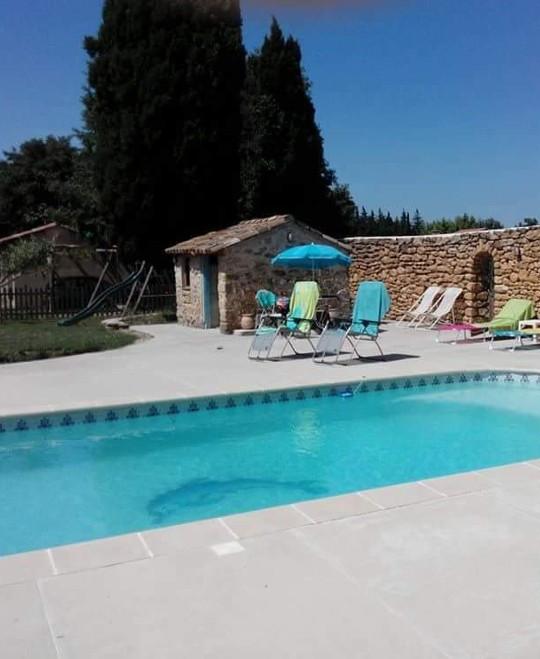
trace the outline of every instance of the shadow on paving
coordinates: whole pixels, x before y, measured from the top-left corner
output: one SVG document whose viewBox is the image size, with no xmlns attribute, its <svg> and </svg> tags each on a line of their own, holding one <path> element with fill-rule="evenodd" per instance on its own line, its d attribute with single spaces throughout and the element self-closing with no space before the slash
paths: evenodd
<svg viewBox="0 0 540 659">
<path fill-rule="evenodd" d="M 365 362 L 379 362 L 384 363 L 395 362 L 410 359 L 419 359 L 420 355 L 405 354 L 399 353 L 394 353 L 383 356 L 378 355 L 357 357 L 352 357 L 346 360 L 340 359 L 337 363 L 334 356 L 327 356 L 327 361 L 319 361 L 315 363 L 328 366 L 332 366 L 336 365 L 345 366 L 357 364 L 361 364 Z M 285 355 L 282 357 L 272 357 L 267 360 L 260 359 L 260 361 L 269 361 L 274 362 L 304 360 L 312 360 L 314 356 L 310 353 L 303 353 L 296 355 Z M 352 353 L 346 352 L 341 352 L 340 356 L 349 355 Z"/>
</svg>

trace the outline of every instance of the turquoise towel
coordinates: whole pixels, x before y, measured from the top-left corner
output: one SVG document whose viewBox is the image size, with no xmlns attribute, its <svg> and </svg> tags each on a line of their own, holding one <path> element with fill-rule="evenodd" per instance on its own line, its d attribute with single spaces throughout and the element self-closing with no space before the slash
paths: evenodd
<svg viewBox="0 0 540 659">
<path fill-rule="evenodd" d="M 378 335 L 380 322 L 389 310 L 391 305 L 391 299 L 383 282 L 373 281 L 363 282 L 359 285 L 354 306 L 351 329 L 351 333 L 361 334 L 365 334 L 376 337 Z"/>
</svg>

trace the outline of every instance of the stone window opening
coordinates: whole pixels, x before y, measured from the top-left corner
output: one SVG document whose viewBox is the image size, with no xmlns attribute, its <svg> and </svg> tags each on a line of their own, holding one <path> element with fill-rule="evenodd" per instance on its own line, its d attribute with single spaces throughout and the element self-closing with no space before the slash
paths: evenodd
<svg viewBox="0 0 540 659">
<path fill-rule="evenodd" d="M 181 274 L 182 288 L 190 288 L 190 270 L 191 270 L 189 257 L 185 257 L 182 261 L 181 268 Z"/>
<path fill-rule="evenodd" d="M 483 321 L 490 319 L 494 315 L 495 299 L 495 269 L 494 260 L 492 254 L 488 252 L 480 252 L 475 256 L 473 264 L 473 270 L 475 277 L 475 287 L 474 304 L 476 320 Z"/>
</svg>

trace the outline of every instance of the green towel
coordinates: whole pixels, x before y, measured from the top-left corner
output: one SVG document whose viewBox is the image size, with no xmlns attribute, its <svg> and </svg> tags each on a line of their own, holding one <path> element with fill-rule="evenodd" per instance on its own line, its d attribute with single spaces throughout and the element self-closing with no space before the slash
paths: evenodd
<svg viewBox="0 0 540 659">
<path fill-rule="evenodd" d="M 294 286 L 290 301 L 290 310 L 287 318 L 286 327 L 291 330 L 306 333 L 311 329 L 312 322 L 315 317 L 316 310 L 320 295 L 320 290 L 317 282 L 311 281 L 297 282 Z"/>
<path fill-rule="evenodd" d="M 491 330 L 518 330 L 519 321 L 524 320 L 528 320 L 534 317 L 536 312 L 533 304 L 530 300 L 513 298 L 509 300 L 501 310 L 494 317 L 491 321 L 484 323 L 477 323 L 476 326 L 480 328 L 487 328 Z"/>
<path fill-rule="evenodd" d="M 391 300 L 384 283 L 377 281 L 366 281 L 359 285 L 353 311 L 351 330 L 352 334 L 365 334 L 375 337 L 378 335 L 380 322 L 388 311 L 391 305 Z"/>
</svg>

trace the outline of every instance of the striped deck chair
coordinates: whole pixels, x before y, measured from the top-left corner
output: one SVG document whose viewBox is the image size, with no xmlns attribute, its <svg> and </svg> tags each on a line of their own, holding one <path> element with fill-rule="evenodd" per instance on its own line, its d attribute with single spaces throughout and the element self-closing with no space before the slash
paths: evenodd
<svg viewBox="0 0 540 659">
<path fill-rule="evenodd" d="M 432 329 L 437 325 L 444 322 L 449 315 L 455 324 L 454 310 L 454 306 L 457 299 L 462 293 L 462 289 L 458 287 L 448 287 L 443 293 L 438 300 L 436 305 L 430 312 L 422 314 L 417 321 L 415 327 L 423 326 L 428 329 Z"/>
<path fill-rule="evenodd" d="M 422 315 L 430 312 L 433 308 L 436 300 L 442 291 L 442 287 L 434 285 L 427 288 L 423 293 L 401 317 L 396 324 L 397 327 L 402 324 L 405 320 L 408 320 L 408 326 L 412 326 Z"/>
</svg>

